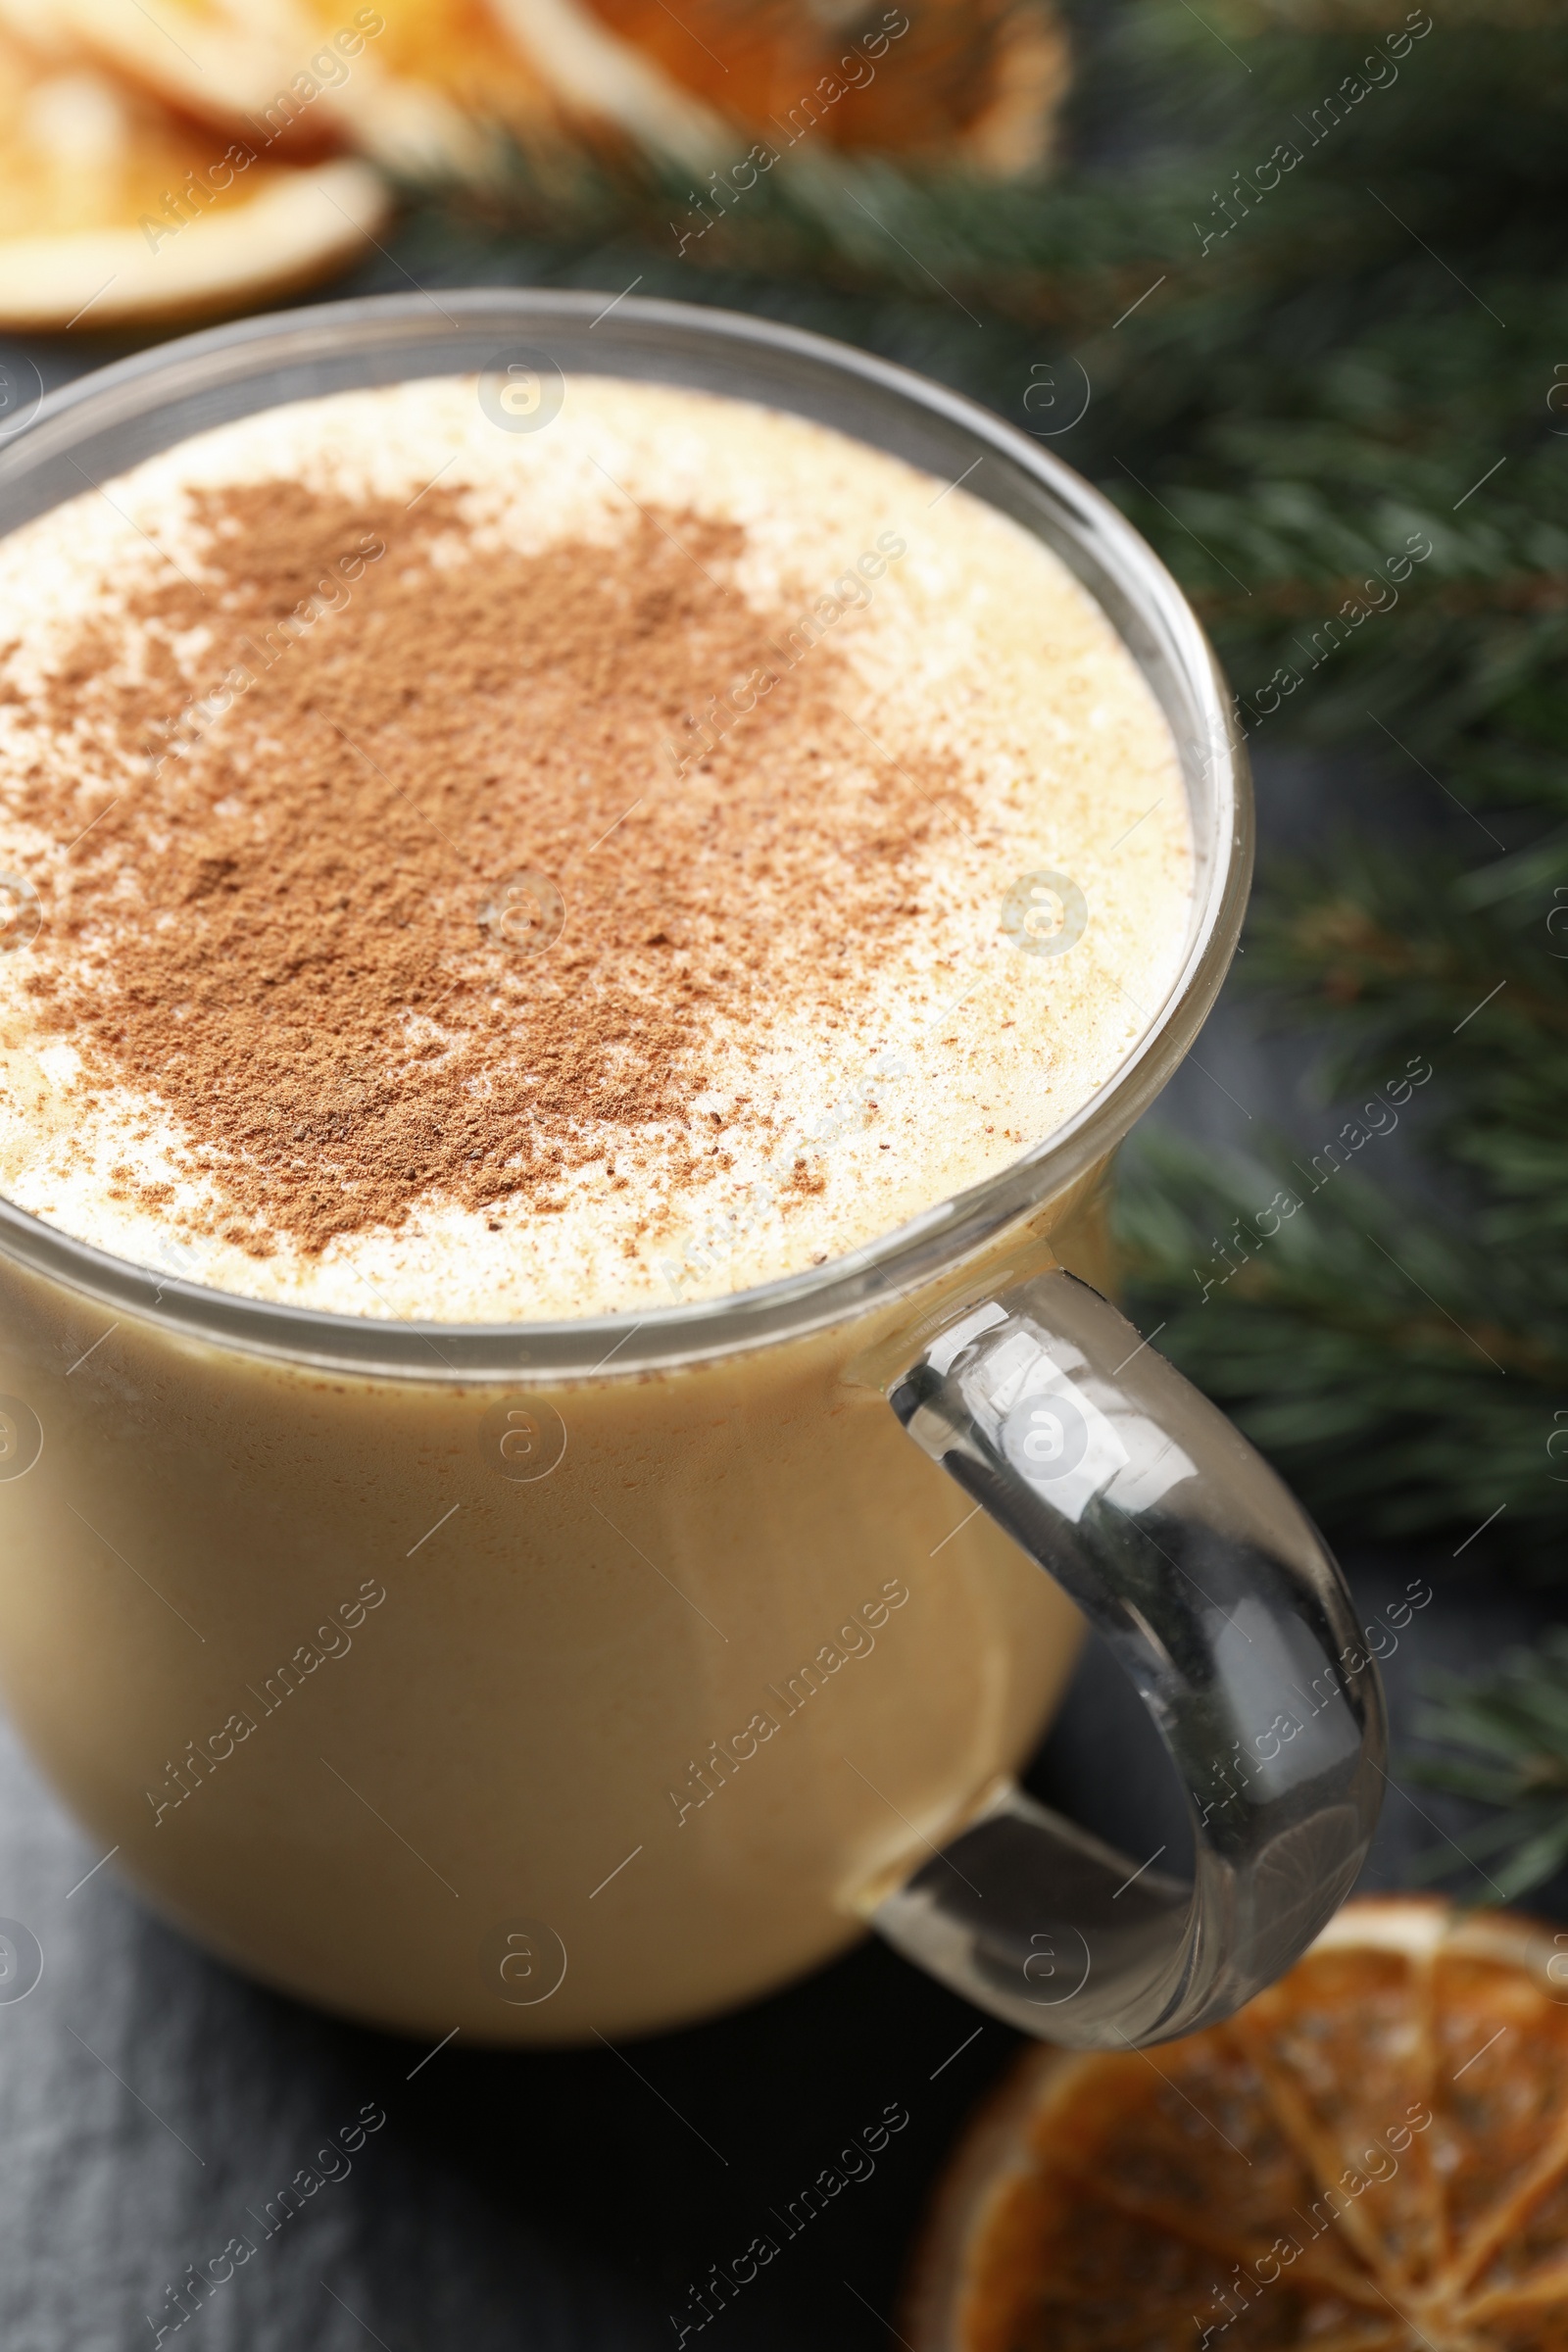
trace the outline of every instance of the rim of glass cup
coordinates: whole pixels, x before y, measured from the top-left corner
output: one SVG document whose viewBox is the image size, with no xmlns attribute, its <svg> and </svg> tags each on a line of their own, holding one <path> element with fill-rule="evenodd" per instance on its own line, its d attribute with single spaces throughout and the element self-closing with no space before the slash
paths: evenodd
<svg viewBox="0 0 1568 2352">
<path fill-rule="evenodd" d="M 1251 875 L 1252 816 L 1250 777 L 1226 684 L 1195 613 L 1163 564 L 1113 505 L 1040 443 L 963 396 L 862 351 L 767 319 L 708 307 L 569 289 L 446 291 L 371 297 L 234 321 L 128 356 L 47 396 L 29 425 L 0 450 L 0 533 L 104 478 L 76 459 L 95 442 L 113 440 L 112 474 L 217 423 L 333 390 L 479 370 L 506 358 L 509 327 L 568 372 L 611 374 L 723 392 L 811 416 L 944 475 L 938 459 L 971 457 L 965 487 L 1031 527 L 1067 562 L 1106 612 L 1164 708 L 1181 759 L 1193 835 L 1195 887 L 1185 956 L 1171 987 L 1109 1080 L 1076 1113 L 1005 1167 L 842 1257 L 742 1292 L 577 1319 L 476 1324 L 358 1316 L 245 1298 L 109 1254 L 0 1198 L 0 1252 L 48 1279 L 184 1336 L 314 1368 L 437 1382 L 634 1375 L 752 1349 L 854 1318 L 935 1278 L 1104 1159 L 1165 1084 L 1201 1027 L 1235 951 Z"/>
</svg>

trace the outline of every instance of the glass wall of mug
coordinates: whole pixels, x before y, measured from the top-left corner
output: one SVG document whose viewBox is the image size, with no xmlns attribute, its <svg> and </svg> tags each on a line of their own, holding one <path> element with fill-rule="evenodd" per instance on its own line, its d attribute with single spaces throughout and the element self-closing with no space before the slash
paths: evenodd
<svg viewBox="0 0 1568 2352">
<path fill-rule="evenodd" d="M 1036 1741 L 1074 1663 L 1081 1624 L 1071 1603 L 906 1439 L 885 1404 L 883 1369 L 982 1291 L 1059 1260 L 1105 1283 L 1103 1199 L 1095 1173 L 957 1268 L 843 1324 L 711 1362 L 580 1382 L 442 1380 L 336 1374 L 203 1341 L 163 1324 L 150 1272 L 146 1314 L 126 1313 L 0 1257 L 0 1690 L 26 1742 L 93 1838 L 162 1910 L 231 1960 L 289 1991 L 397 2029 L 524 2039 L 636 2032 L 702 2015 L 768 1989 L 852 1941 L 866 1906 L 953 1830 Z"/>
</svg>

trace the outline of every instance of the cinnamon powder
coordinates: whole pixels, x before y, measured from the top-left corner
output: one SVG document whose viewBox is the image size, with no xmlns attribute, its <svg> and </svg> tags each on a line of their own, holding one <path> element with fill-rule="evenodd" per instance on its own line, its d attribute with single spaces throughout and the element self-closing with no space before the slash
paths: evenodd
<svg viewBox="0 0 1568 2352">
<path fill-rule="evenodd" d="M 433 488 L 411 510 L 346 502 L 278 482 L 193 494 L 205 551 L 200 576 L 166 572 L 120 616 L 90 621 L 51 680 L 39 749 L 19 812 L 76 842 L 36 947 L 39 1012 L 79 1049 L 91 1086 L 123 1085 L 167 1107 L 189 1137 L 189 1169 L 218 1180 L 223 1236 L 265 1255 L 281 1234 L 314 1250 L 335 1234 L 401 1223 L 421 1197 L 480 1209 L 521 1193 L 537 1214 L 561 1206 L 573 1168 L 606 1164 L 652 1128 L 710 1149 L 716 1114 L 698 1114 L 716 1024 L 763 1043 L 775 1022 L 836 1028 L 896 929 L 917 919 L 936 867 L 939 808 L 973 814 L 937 763 L 884 760 L 841 707 L 856 684 L 830 642 L 791 663 L 778 648 L 788 617 L 758 612 L 732 584 L 743 534 L 689 513 L 643 513 L 613 545 L 573 541 L 531 554 L 476 544 L 459 493 Z M 764 700 L 681 774 L 666 748 L 688 717 L 755 671 L 774 677 Z M 564 917 L 552 945 L 505 914 L 505 884 L 519 872 L 547 877 Z"/>
</svg>

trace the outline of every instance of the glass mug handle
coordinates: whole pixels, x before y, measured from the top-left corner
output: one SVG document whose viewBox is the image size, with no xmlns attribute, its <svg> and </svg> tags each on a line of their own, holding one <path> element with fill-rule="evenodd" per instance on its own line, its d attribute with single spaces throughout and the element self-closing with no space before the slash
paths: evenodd
<svg viewBox="0 0 1568 2352">
<path fill-rule="evenodd" d="M 1344 1578 L 1304 1512 L 1240 1434 L 1098 1294 L 1056 1268 L 967 1309 L 891 1388 L 889 1401 L 906 1432 L 1068 1592 L 1134 1681 L 1185 1788 L 1197 1853 L 1192 1885 L 1123 1855 L 1007 1784 L 941 1851 L 871 1911 L 871 1923 L 899 1951 L 1014 2028 L 1074 2048 L 1137 2046 L 1171 2038 L 1227 2017 L 1294 1962 L 1348 1893 L 1368 1849 L 1382 1792 L 1387 1729 L 1377 1666 L 1362 1648 Z"/>
</svg>

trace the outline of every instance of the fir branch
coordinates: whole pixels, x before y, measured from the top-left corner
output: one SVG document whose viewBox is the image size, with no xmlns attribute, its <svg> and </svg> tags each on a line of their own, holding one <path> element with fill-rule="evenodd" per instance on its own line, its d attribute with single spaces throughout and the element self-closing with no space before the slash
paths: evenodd
<svg viewBox="0 0 1568 2352">
<path fill-rule="evenodd" d="M 1144 1329 L 1160 1327 L 1158 1343 L 1282 1470 L 1327 1526 L 1399 1540 L 1452 1528 L 1467 1536 L 1504 1512 L 1498 1531 L 1523 1566 L 1543 1577 L 1560 1571 L 1564 1493 L 1550 1447 L 1568 1379 L 1568 1280 L 1543 1290 L 1526 1259 L 1499 1261 L 1430 1207 L 1396 1197 L 1357 1172 L 1348 1132 L 1361 1123 L 1335 1118 L 1318 1152 L 1303 1158 L 1282 1144 L 1253 1159 L 1215 1159 L 1155 1131 L 1140 1137 L 1129 1154 L 1116 1213 L 1134 1312 Z"/>
<path fill-rule="evenodd" d="M 1461 1850 L 1474 1863 L 1486 1856 L 1486 1875 L 1499 1902 L 1517 1899 L 1568 1864 L 1568 1627 L 1548 1631 L 1538 1649 L 1507 1652 L 1495 1670 L 1475 1679 L 1446 1673 L 1430 1678 L 1416 1733 L 1445 1751 L 1407 1762 L 1408 1777 L 1429 1787 L 1503 1809 L 1460 1840 Z M 1445 1848 L 1428 1855 L 1419 1876 L 1443 1876 L 1452 1863 Z"/>
</svg>

